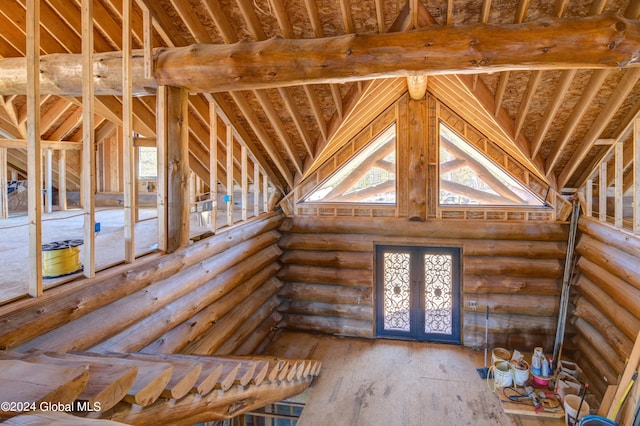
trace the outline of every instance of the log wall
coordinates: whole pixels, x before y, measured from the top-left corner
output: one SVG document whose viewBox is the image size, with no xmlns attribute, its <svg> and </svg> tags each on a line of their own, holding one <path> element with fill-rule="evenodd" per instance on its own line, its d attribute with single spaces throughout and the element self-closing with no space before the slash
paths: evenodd
<svg viewBox="0 0 640 426">
<path fill-rule="evenodd" d="M 569 318 L 577 332 L 574 338 L 564 342 L 568 350 L 575 352 L 574 356 L 587 377 L 595 394 L 602 398 L 609 384 L 616 384 L 640 330 L 640 243 L 636 237 L 590 218 L 582 217 L 579 223 L 580 236 L 576 248 L 578 258 L 576 266 L 577 274 L 573 288 L 573 303 Z"/>
<path fill-rule="evenodd" d="M 294 217 L 285 219 L 281 228 L 282 236 L 279 245 L 284 252 L 280 260 L 283 266 L 278 275 L 285 285 L 279 294 L 287 301 L 279 308 L 284 316 L 281 326 L 288 328 L 365 337 L 375 337 L 374 244 L 382 244 L 462 247 L 462 287 L 463 342 L 465 346 L 484 347 L 485 307 L 490 306 L 489 344 L 529 351 L 536 346 L 543 346 L 548 351 L 553 349 L 568 229 L 566 225 L 556 223 L 512 222 L 489 222 L 481 224 L 462 221 L 443 221 L 411 222 L 398 218 L 321 218 Z M 478 303 L 475 309 L 469 305 L 470 300 Z"/>
<path fill-rule="evenodd" d="M 282 318 L 276 310 L 281 301 L 276 294 L 282 285 L 275 275 L 280 267 L 278 259 L 282 253 L 277 244 L 282 216 L 274 212 L 192 244 L 171 254 L 152 256 L 133 265 L 125 265 L 111 269 L 93 279 L 74 282 L 49 291 L 41 298 L 18 301 L 0 308 L 0 348 L 24 351 L 34 348 L 64 352 L 74 350 L 130 352 L 139 351 L 158 353 L 186 352 L 227 354 L 234 353 L 251 353 L 271 334 L 273 326 Z"/>
</svg>

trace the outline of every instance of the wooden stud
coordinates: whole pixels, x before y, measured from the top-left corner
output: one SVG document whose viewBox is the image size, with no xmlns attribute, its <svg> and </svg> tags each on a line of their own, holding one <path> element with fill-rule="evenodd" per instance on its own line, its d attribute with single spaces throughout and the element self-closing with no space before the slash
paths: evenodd
<svg viewBox="0 0 640 426">
<path fill-rule="evenodd" d="M 46 149 L 45 152 L 45 209 L 46 213 L 52 213 L 53 209 L 53 170 L 53 153 L 51 149 Z"/>
<path fill-rule="evenodd" d="M 210 215 L 210 228 L 215 234 L 217 222 L 218 186 L 218 120 L 217 107 L 214 102 L 210 102 L 209 105 L 210 136 L 209 147 L 209 171 L 210 175 L 209 186 L 209 199 L 211 200 L 212 208 Z"/>
<path fill-rule="evenodd" d="M 166 86 L 159 86 L 156 97 L 156 111 L 157 165 L 157 204 L 158 226 L 158 250 L 167 251 L 168 208 L 168 184 L 167 180 L 168 172 L 168 158 L 167 158 L 169 138 L 168 131 L 168 105 L 167 103 L 168 91 Z"/>
<path fill-rule="evenodd" d="M 268 191 L 268 178 L 267 176 L 264 172 L 262 176 L 263 188 L 262 192 L 263 194 L 263 209 L 264 213 L 269 211 L 268 204 L 268 200 L 269 196 Z"/>
<path fill-rule="evenodd" d="M 66 170 L 66 150 L 59 150 L 58 153 L 58 210 L 63 211 L 67 210 L 67 192 L 66 177 L 67 173 Z"/>
<path fill-rule="evenodd" d="M 227 211 L 227 225 L 230 226 L 233 224 L 234 207 L 234 198 L 233 161 L 233 129 L 231 126 L 227 126 L 226 155 L 226 173 Z"/>
<path fill-rule="evenodd" d="M 590 217 L 593 215 L 593 179 L 588 179 L 586 183 L 585 191 L 586 193 L 586 207 L 585 216 Z"/>
<path fill-rule="evenodd" d="M 614 199 L 615 207 L 614 211 L 615 221 L 615 226 L 619 228 L 623 228 L 623 194 L 624 196 L 623 183 L 624 172 L 623 165 L 623 141 L 619 140 L 616 144 L 614 150 L 614 171 L 615 175 L 614 190 Z"/>
<path fill-rule="evenodd" d="M 7 148 L 0 148 L 0 219 L 8 219 L 8 194 L 7 179 L 8 175 L 7 164 Z"/>
<path fill-rule="evenodd" d="M 131 81 L 133 77 L 132 72 L 132 55 L 131 16 L 132 0 L 123 0 L 122 51 L 122 117 L 123 139 L 123 157 L 124 189 L 123 193 L 124 203 L 124 250 L 126 263 L 133 263 L 135 259 L 135 234 L 134 230 L 136 217 L 136 189 L 137 185 L 135 169 L 135 149 L 133 141 L 133 106 Z"/>
<path fill-rule="evenodd" d="M 143 12 L 143 33 L 144 55 L 144 74 L 146 79 L 151 79 L 153 75 L 152 52 L 152 21 L 150 9 L 144 5 L 143 3 L 141 7 Z"/>
<path fill-rule="evenodd" d="M 27 36 L 27 133 L 28 147 L 27 151 L 28 187 L 29 268 L 28 291 L 33 298 L 42 295 L 42 257 L 41 253 L 42 243 L 41 229 L 42 211 L 42 177 L 41 172 L 42 162 L 40 142 L 40 91 L 39 68 L 40 36 L 39 28 L 40 24 L 40 0 L 28 0 L 26 16 Z"/>
<path fill-rule="evenodd" d="M 633 231 L 636 235 L 640 233 L 640 118 L 635 118 L 633 126 L 633 204 Z"/>
<path fill-rule="evenodd" d="M 241 146 L 241 186 L 242 190 L 241 211 L 241 216 L 243 221 L 247 221 L 248 207 L 248 167 L 247 148 L 243 143 Z"/>
<path fill-rule="evenodd" d="M 84 231 L 83 264 L 85 277 L 92 278 L 95 274 L 95 211 L 95 152 L 94 143 L 95 139 L 94 126 L 94 106 L 93 51 L 94 47 L 93 38 L 94 34 L 93 27 L 93 0 L 83 0 L 82 5 L 82 87 L 83 141 L 81 187 L 81 200 L 84 216 Z"/>
<path fill-rule="evenodd" d="M 607 162 L 603 161 L 600 166 L 599 185 L 599 220 L 602 222 L 606 222 L 607 218 Z"/>
<path fill-rule="evenodd" d="M 253 202 L 254 210 L 254 216 L 259 216 L 259 206 L 260 184 L 259 186 L 260 180 L 260 172 L 258 163 L 254 160 L 253 162 L 254 170 L 253 184 L 254 188 Z"/>
</svg>

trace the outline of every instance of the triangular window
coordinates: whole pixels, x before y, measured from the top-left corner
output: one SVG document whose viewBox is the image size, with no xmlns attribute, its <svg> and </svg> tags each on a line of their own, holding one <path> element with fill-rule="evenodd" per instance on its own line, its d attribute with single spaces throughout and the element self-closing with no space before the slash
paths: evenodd
<svg viewBox="0 0 640 426">
<path fill-rule="evenodd" d="M 483 154 L 444 124 L 440 122 L 440 184 L 439 201 L 441 205 L 520 206 L 543 206 L 544 204 L 542 200 Z"/>
<path fill-rule="evenodd" d="M 375 138 L 339 169 L 323 182 L 302 201 L 308 203 L 353 203 L 396 204 L 396 127 L 394 123 Z"/>
</svg>

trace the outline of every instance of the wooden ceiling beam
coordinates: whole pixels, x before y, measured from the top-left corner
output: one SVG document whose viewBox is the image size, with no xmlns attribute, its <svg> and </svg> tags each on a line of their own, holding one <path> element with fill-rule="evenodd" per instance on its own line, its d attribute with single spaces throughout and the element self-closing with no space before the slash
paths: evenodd
<svg viewBox="0 0 640 426">
<path fill-rule="evenodd" d="M 382 34 L 382 33 L 386 32 L 384 17 L 384 0 L 375 0 L 376 18 L 378 33 Z"/>
<path fill-rule="evenodd" d="M 319 39 L 271 39 L 259 42 L 228 45 L 204 45 L 156 50 L 156 79 L 144 79 L 142 55 L 134 57 L 134 69 L 142 72 L 134 80 L 134 87 L 144 93 L 159 85 L 184 87 L 195 92 L 210 92 L 278 87 L 311 82 L 327 83 L 377 77 L 405 76 L 418 71 L 422 73 L 470 73 L 522 69 L 566 69 L 581 68 L 612 69 L 637 65 L 638 59 L 636 53 L 640 48 L 640 22 L 610 15 L 570 19 L 552 19 L 516 25 L 492 26 L 481 24 L 463 27 L 431 27 L 409 33 L 361 34 Z M 43 55 L 40 74 L 43 93 L 61 94 L 78 92 L 79 55 Z M 26 86 L 24 58 L 0 59 L 0 94 L 22 94 Z M 95 55 L 101 71 L 95 93 L 118 93 L 120 77 L 114 70 L 121 62 L 121 52 Z M 491 52 L 484 52 L 480 49 L 469 55 L 456 54 L 459 48 L 469 49 L 469 44 L 491 45 Z M 305 62 L 299 61 L 304 50 Z M 613 42 L 613 50 L 605 40 Z"/>
<path fill-rule="evenodd" d="M 527 86 L 527 88 L 519 107 L 514 126 L 514 139 L 517 139 L 519 135 L 531 105 L 532 100 L 535 95 L 543 73 L 541 70 L 536 70 L 531 73 Z"/>
<path fill-rule="evenodd" d="M 489 21 L 490 12 L 492 0 L 484 0 L 482 6 L 480 18 L 480 22 L 484 23 L 488 23 Z"/>
<path fill-rule="evenodd" d="M 56 13 L 60 18 L 75 34 L 77 38 L 81 38 L 81 25 L 80 12 L 79 8 L 73 7 L 74 3 L 70 3 L 69 0 L 44 0 Z M 94 32 L 94 46 L 97 51 L 109 51 L 115 47 L 110 44 L 101 32 Z"/>
<path fill-rule="evenodd" d="M 75 110 L 49 137 L 54 140 L 65 140 L 70 134 L 70 132 L 77 128 L 81 125 L 82 121 L 82 109 L 77 106 Z"/>
<path fill-rule="evenodd" d="M 60 97 L 53 106 L 48 109 L 41 117 L 41 134 L 47 133 L 52 125 L 61 118 L 64 113 L 72 106 L 66 99 Z"/>
<path fill-rule="evenodd" d="M 207 30 L 193 11 L 192 5 L 183 0 L 170 0 L 174 8 L 194 38 L 197 43 L 203 43 L 208 44 L 214 42 Z"/>
<path fill-rule="evenodd" d="M 349 34 L 350 33 L 354 33 L 355 30 L 354 25 L 353 18 L 351 10 L 351 0 L 340 0 L 340 6 L 343 19 L 343 22 L 345 33 Z"/>
<path fill-rule="evenodd" d="M 219 32 L 225 43 L 229 44 L 237 41 L 234 29 L 226 18 L 224 13 L 218 0 L 201 0 L 206 10 L 218 29 Z"/>
<path fill-rule="evenodd" d="M 313 148 L 313 142 L 309 134 L 293 97 L 290 91 L 286 90 L 286 88 L 278 88 L 280 95 L 283 99 L 286 107 L 301 137 L 308 156 L 312 158 L 314 157 Z"/>
</svg>

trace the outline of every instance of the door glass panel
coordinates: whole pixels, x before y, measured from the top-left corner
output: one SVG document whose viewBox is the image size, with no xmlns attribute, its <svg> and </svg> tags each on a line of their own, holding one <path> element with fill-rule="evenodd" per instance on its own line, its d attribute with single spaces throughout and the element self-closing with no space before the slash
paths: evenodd
<svg viewBox="0 0 640 426">
<path fill-rule="evenodd" d="M 430 334 L 452 334 L 453 310 L 453 281 L 452 256 L 447 254 L 424 254 L 424 277 L 425 289 L 424 293 L 425 311 L 425 325 L 424 332 Z"/>
<path fill-rule="evenodd" d="M 383 323 L 384 330 L 405 331 L 410 332 L 410 257 L 409 253 L 385 252 L 383 258 L 384 263 L 383 276 L 384 324 Z"/>
</svg>

